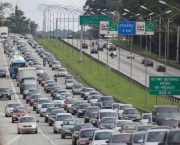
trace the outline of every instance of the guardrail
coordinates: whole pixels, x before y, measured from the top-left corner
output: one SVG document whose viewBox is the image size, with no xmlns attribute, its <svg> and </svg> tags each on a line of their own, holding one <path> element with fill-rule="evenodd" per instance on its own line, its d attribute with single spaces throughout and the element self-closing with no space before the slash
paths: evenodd
<svg viewBox="0 0 180 145">
<path fill-rule="evenodd" d="M 108 96 L 112 96 L 110 95 L 105 92 L 101 90 L 100 90 L 92 85 L 82 76 L 74 69 L 67 63 L 61 58 L 51 50 L 42 44 L 44 47 L 45 48 L 53 54 L 58 58 L 70 69 L 77 75 L 88 85 L 91 87 L 95 88 L 98 91 L 102 94 Z M 145 86 L 144 86 L 135 80 L 133 78 L 131 81 L 130 77 L 129 77 L 122 73 L 118 71 L 113 68 L 110 69 L 115 73 L 116 73 L 127 80 L 132 82 L 132 83 L 140 88 L 145 90 Z M 175 102 L 180 102 L 180 98 L 172 97 L 168 96 L 165 98 L 172 101 L 172 103 Z M 79 49 L 63 40 L 61 40 L 62 42 L 76 50 L 79 51 Z M 97 59 L 92 57 L 92 59 L 98 63 L 99 63 L 104 66 L 106 66 L 106 64 L 102 62 Z M 140 108 L 135 107 L 142 113 L 147 113 L 147 111 Z M 124 102 L 114 97 L 113 97 L 115 101 L 116 102 L 120 103 L 124 103 Z M 87 56 L 88 58 L 89 56 L 89 55 L 83 51 L 83 54 Z M 147 89 L 148 91 L 148 88 Z"/>
</svg>

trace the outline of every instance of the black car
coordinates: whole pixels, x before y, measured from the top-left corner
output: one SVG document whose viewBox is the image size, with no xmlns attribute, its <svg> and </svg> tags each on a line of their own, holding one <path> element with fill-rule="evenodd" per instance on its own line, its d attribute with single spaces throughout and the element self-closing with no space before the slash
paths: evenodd
<svg viewBox="0 0 180 145">
<path fill-rule="evenodd" d="M 5 98 L 9 98 L 7 99 L 11 100 L 11 92 L 9 88 L 0 88 L 0 99 Z"/>
<path fill-rule="evenodd" d="M 161 64 L 160 63 L 157 67 L 156 65 L 156 71 L 161 72 L 166 72 L 166 68 L 165 65 Z"/>
<path fill-rule="evenodd" d="M 98 51 L 103 51 L 103 45 L 99 45 L 97 48 Z"/>
<path fill-rule="evenodd" d="M 84 48 L 88 49 L 88 47 L 87 43 L 83 42 L 82 44 L 82 48 Z"/>
<path fill-rule="evenodd" d="M 0 69 L 0 77 L 6 77 L 6 71 L 4 69 Z"/>
<path fill-rule="evenodd" d="M 87 107 L 91 105 L 88 103 L 83 103 L 85 104 L 80 104 L 77 111 L 77 117 L 85 116 L 84 115 L 84 114 L 86 110 Z"/>
<path fill-rule="evenodd" d="M 116 51 L 116 46 L 115 45 L 111 45 L 109 49 L 109 51 Z"/>
<path fill-rule="evenodd" d="M 89 117 L 90 119 L 91 112 L 98 112 L 100 108 L 97 106 L 89 106 L 85 108 L 87 109 L 86 110 L 84 114 L 84 123 L 88 123 L 89 121 Z"/>
<path fill-rule="evenodd" d="M 98 52 L 96 48 L 92 48 L 91 50 L 91 54 L 94 53 L 96 53 L 97 55 Z"/>
<path fill-rule="evenodd" d="M 79 135 L 81 129 L 90 128 L 94 128 L 94 126 L 90 123 L 82 123 L 84 124 L 79 123 L 81 124 L 76 124 L 74 127 L 72 135 L 72 145 L 76 145 L 76 142 Z"/>
<path fill-rule="evenodd" d="M 67 39 L 73 39 L 73 36 L 72 35 L 68 35 Z"/>
<path fill-rule="evenodd" d="M 144 64 L 145 68 L 147 66 L 152 66 L 153 68 L 153 61 L 149 59 L 147 59 L 148 60 L 145 60 Z"/>
</svg>

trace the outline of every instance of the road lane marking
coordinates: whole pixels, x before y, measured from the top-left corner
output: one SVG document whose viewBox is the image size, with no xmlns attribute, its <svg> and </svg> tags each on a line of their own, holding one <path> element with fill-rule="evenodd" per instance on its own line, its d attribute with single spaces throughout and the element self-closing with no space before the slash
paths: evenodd
<svg viewBox="0 0 180 145">
<path fill-rule="evenodd" d="M 13 85 L 10 77 L 9 78 L 9 80 L 11 85 L 16 98 L 18 102 L 22 105 L 22 104 L 19 99 L 16 93 L 15 89 Z M 39 127 L 38 129 L 39 131 L 42 136 L 48 140 L 49 140 L 52 145 L 57 145 L 54 143 L 52 143 L 54 142 L 45 135 L 43 133 Z M 2 49 L 2 43 L 1 45 L 1 50 L 3 57 L 6 67 L 6 69 L 8 73 L 9 76 L 11 75 L 9 73 L 6 61 L 5 56 Z M 22 135 L 18 136 L 9 142 L 7 142 L 9 143 L 4 145 L 9 145 L 20 137 L 22 137 L 20 136 Z"/>
<path fill-rule="evenodd" d="M 10 145 L 15 141 L 21 137 L 23 135 L 19 135 L 15 137 L 15 138 L 8 142 L 3 145 Z"/>
</svg>

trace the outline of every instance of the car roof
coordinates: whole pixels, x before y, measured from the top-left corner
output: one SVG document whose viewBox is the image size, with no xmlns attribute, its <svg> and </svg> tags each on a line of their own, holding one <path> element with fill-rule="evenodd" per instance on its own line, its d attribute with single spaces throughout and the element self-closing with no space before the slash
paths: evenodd
<svg viewBox="0 0 180 145">
<path fill-rule="evenodd" d="M 45 104 L 55 104 L 53 103 L 42 103 Z"/>
<path fill-rule="evenodd" d="M 99 128 L 84 128 L 79 131 L 82 132 L 80 131 L 92 130 L 99 130 Z"/>
<path fill-rule="evenodd" d="M 33 116 L 20 116 L 20 118 L 24 118 L 31 117 L 36 118 Z"/>
<path fill-rule="evenodd" d="M 18 102 L 8 102 L 10 103 L 6 103 L 9 104 L 21 104 Z"/>
<path fill-rule="evenodd" d="M 49 100 L 49 98 L 39 98 L 39 100 Z"/>
<path fill-rule="evenodd" d="M 168 129 L 154 129 L 150 130 L 147 130 L 147 134 L 149 132 L 155 132 L 164 131 L 168 131 Z"/>
<path fill-rule="evenodd" d="M 114 130 L 106 129 L 102 129 L 104 130 L 96 130 L 95 133 L 102 132 L 112 132 L 113 134 Z"/>
<path fill-rule="evenodd" d="M 115 112 L 115 113 L 117 112 L 112 109 L 102 109 L 98 111 L 101 112 Z"/>
<path fill-rule="evenodd" d="M 85 109 L 92 108 L 98 108 L 99 110 L 99 107 L 97 106 L 89 106 Z"/>
<path fill-rule="evenodd" d="M 130 134 L 131 135 L 133 133 L 123 133 L 117 132 L 113 132 L 112 135 L 119 135 Z"/>
<path fill-rule="evenodd" d="M 58 113 L 55 115 L 71 115 L 72 117 L 71 113 Z"/>
</svg>

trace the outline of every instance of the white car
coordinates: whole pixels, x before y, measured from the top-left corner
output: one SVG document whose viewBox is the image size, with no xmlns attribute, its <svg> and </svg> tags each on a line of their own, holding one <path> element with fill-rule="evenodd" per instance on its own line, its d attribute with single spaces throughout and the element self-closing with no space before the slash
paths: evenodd
<svg viewBox="0 0 180 145">
<path fill-rule="evenodd" d="M 122 116 L 122 112 L 123 114 L 124 109 L 128 108 L 132 108 L 134 107 L 130 104 L 120 104 L 118 110 L 117 109 L 118 117 L 121 118 Z"/>
<path fill-rule="evenodd" d="M 52 103 L 43 103 L 39 112 L 40 113 L 40 117 L 44 117 L 46 113 L 47 108 L 52 107 L 54 107 L 54 104 Z"/>
<path fill-rule="evenodd" d="M 21 104 L 17 102 L 10 102 L 6 105 L 5 110 L 5 117 L 13 116 L 12 115 L 12 110 L 15 108 L 13 107 L 20 106 L 21 106 Z"/>
<path fill-rule="evenodd" d="M 44 72 L 44 68 L 43 70 L 42 66 L 36 66 L 36 71 L 38 76 Z"/>
<path fill-rule="evenodd" d="M 90 102 L 91 106 L 95 106 L 95 105 L 100 97 L 102 96 L 100 95 L 92 95 L 89 99 L 89 104 Z"/>
<path fill-rule="evenodd" d="M 106 145 L 107 144 L 106 141 L 109 140 L 109 139 L 111 135 L 114 131 L 112 130 L 104 129 L 102 130 L 97 130 L 95 131 L 92 139 L 90 143 L 88 144 L 91 145 Z"/>
<path fill-rule="evenodd" d="M 109 49 L 112 44 L 113 46 L 113 43 L 107 43 L 107 49 Z"/>
<path fill-rule="evenodd" d="M 65 68 L 59 68 L 57 72 L 58 77 L 61 76 L 66 76 L 67 74 L 67 69 Z"/>
<path fill-rule="evenodd" d="M 110 54 L 110 57 L 113 53 L 113 56 L 117 57 L 117 51 L 113 50 L 112 50 Z"/>
<path fill-rule="evenodd" d="M 61 107 L 59 106 L 63 107 L 64 103 L 64 102 L 66 99 L 66 97 L 62 95 L 58 95 L 54 98 L 53 102 L 56 108 L 57 107 Z"/>
<path fill-rule="evenodd" d="M 59 61 L 53 61 L 52 64 L 52 70 L 57 69 L 61 67 L 61 65 Z"/>
<path fill-rule="evenodd" d="M 116 131 L 114 132 L 119 132 L 119 130 L 120 130 L 123 123 L 126 122 L 134 122 L 131 120 L 116 120 L 115 124 L 112 126 L 112 130 Z"/>
<path fill-rule="evenodd" d="M 50 100 L 47 98 L 40 98 L 39 100 L 38 98 L 37 106 L 36 113 L 39 113 L 41 109 L 42 105 L 42 104 L 46 103 L 50 103 Z"/>
<path fill-rule="evenodd" d="M 66 85 L 66 89 L 71 89 L 73 85 L 76 81 L 73 79 L 69 80 L 67 80 Z"/>
<path fill-rule="evenodd" d="M 141 118 L 140 122 L 142 125 L 148 124 L 149 120 L 151 123 L 152 113 L 143 113 L 142 116 L 142 120 Z"/>
<path fill-rule="evenodd" d="M 134 53 L 130 52 L 128 52 L 127 55 L 127 59 L 131 58 L 135 59 Z"/>
</svg>

